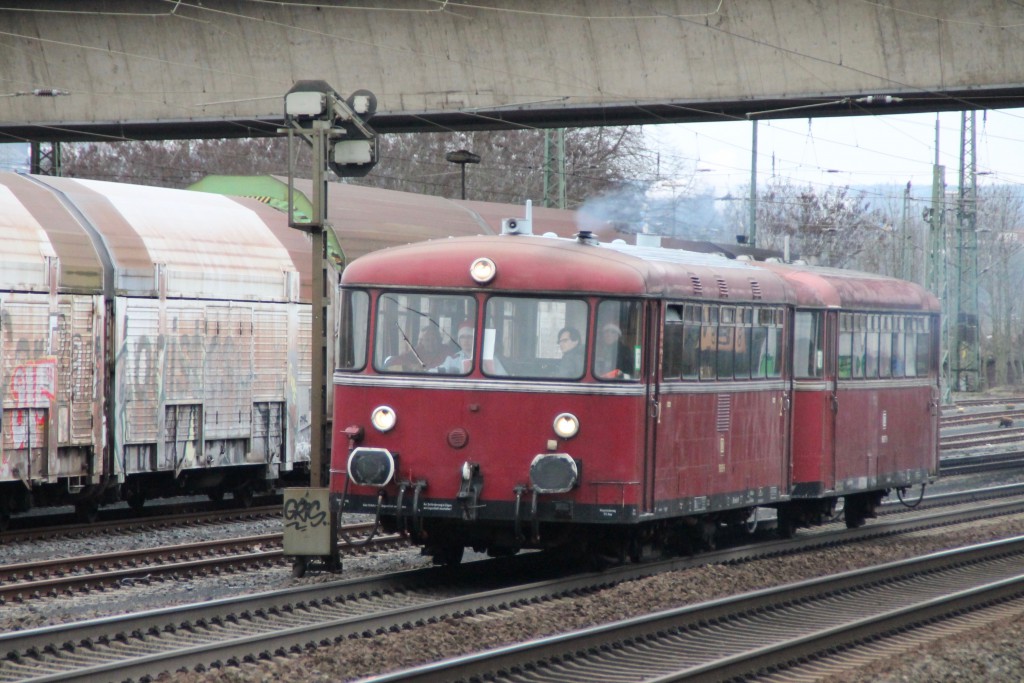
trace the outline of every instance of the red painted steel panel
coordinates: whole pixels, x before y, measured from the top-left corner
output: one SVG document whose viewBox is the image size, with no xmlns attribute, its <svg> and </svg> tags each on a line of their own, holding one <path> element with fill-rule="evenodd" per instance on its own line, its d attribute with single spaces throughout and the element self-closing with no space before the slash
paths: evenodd
<svg viewBox="0 0 1024 683">
<path fill-rule="evenodd" d="M 937 462 L 920 457 L 925 452 L 921 445 L 931 443 L 931 388 L 926 386 L 899 388 L 852 388 L 839 390 L 836 426 L 836 482 L 846 482 L 846 488 L 874 488 L 873 480 L 913 469 L 925 468 L 933 471 L 937 470 Z"/>
<path fill-rule="evenodd" d="M 555 416 L 571 411 L 581 422 L 578 436 L 560 441 L 556 449 L 582 461 L 583 478 L 579 488 L 559 497 L 583 504 L 635 505 L 639 502 L 643 460 L 643 422 L 645 403 L 642 397 L 620 397 L 566 394 L 544 389 L 540 384 L 534 392 L 476 390 L 469 386 L 459 389 L 436 382 L 437 389 L 360 386 L 336 386 L 335 433 L 332 454 L 332 471 L 344 472 L 347 466 L 348 446 L 343 431 L 350 424 L 367 425 L 372 410 L 381 405 L 391 406 L 397 415 L 396 427 L 389 432 L 368 434 L 368 443 L 399 454 L 400 477 L 412 481 L 427 480 L 429 498 L 453 499 L 459 491 L 461 466 L 466 461 L 480 462 L 484 483 L 481 502 L 513 500 L 513 487 L 528 484 L 530 463 L 537 454 L 548 452 L 547 441 L 555 438 L 552 426 Z M 453 448 L 446 436 L 457 427 L 465 430 L 469 438 L 464 448 Z M 331 483 L 336 492 L 343 490 L 344 477 L 335 476 Z"/>
<path fill-rule="evenodd" d="M 833 433 L 832 428 L 830 391 L 807 391 L 795 390 L 793 394 L 793 411 L 794 417 L 792 442 L 793 484 L 820 484 L 823 490 L 833 490 L 835 485 Z"/>
<path fill-rule="evenodd" d="M 788 491 L 788 454 L 786 450 L 786 414 L 783 408 L 783 393 L 781 389 L 754 391 L 733 390 L 723 382 L 721 392 L 681 393 L 661 394 L 661 413 L 658 423 L 656 496 L 658 500 L 732 494 L 762 487 L 776 487 L 781 495 Z"/>
</svg>

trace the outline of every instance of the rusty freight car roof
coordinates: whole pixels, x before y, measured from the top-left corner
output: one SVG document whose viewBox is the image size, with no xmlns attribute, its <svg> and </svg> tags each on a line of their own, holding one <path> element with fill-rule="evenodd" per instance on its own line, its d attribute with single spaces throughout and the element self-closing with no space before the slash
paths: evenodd
<svg viewBox="0 0 1024 683">
<path fill-rule="evenodd" d="M 776 274 L 744 261 L 680 250 L 635 246 L 619 243 L 591 245 L 576 240 L 553 237 L 504 235 L 499 237 L 474 237 L 445 239 L 379 251 L 352 263 L 343 274 L 343 283 L 407 287 L 429 286 L 450 287 L 473 287 L 469 274 L 470 266 L 477 258 L 487 257 L 495 263 L 497 275 L 487 288 L 504 291 L 572 291 L 628 295 L 651 295 L 675 297 L 700 297 L 723 302 L 749 302 L 753 301 L 790 302 L 795 299 L 785 281 Z"/>
<path fill-rule="evenodd" d="M 328 186 L 328 222 L 347 263 L 372 251 L 436 238 L 500 234 L 503 219 L 524 217 L 525 205 L 449 199 L 441 197 L 332 182 Z M 248 196 L 287 211 L 287 178 L 275 176 L 224 176 L 212 175 L 192 185 L 190 189 L 236 196 Z M 551 232 L 563 237 L 572 236 L 581 229 L 590 230 L 607 239 L 620 236 L 610 223 L 573 210 L 533 207 L 532 218 L 536 234 Z M 310 211 L 308 198 L 312 193 L 312 181 L 295 178 L 296 210 L 300 215 Z"/>
<path fill-rule="evenodd" d="M 102 289 L 105 285 L 116 292 L 136 296 L 158 296 L 161 292 L 168 297 L 268 300 L 309 299 L 309 237 L 288 227 L 286 216 L 258 202 L 198 192 L 88 180 L 1 173 L 0 182 L 3 217 L 0 223 L 5 245 L 3 276 L 5 288 L 43 289 L 44 284 L 37 273 L 49 257 L 56 257 L 59 289 Z M 27 274 L 12 277 L 8 269 Z"/>
</svg>

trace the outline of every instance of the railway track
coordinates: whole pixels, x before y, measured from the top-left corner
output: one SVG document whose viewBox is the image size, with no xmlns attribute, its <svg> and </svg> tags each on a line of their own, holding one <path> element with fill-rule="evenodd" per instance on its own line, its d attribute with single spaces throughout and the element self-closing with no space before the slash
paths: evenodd
<svg viewBox="0 0 1024 683">
<path fill-rule="evenodd" d="M 411 629 L 456 616 L 485 615 L 591 593 L 631 579 L 711 563 L 731 563 L 830 546 L 997 515 L 1024 513 L 1024 501 L 1019 500 L 972 506 L 968 510 L 880 523 L 851 531 L 822 532 L 802 538 L 722 551 L 694 558 L 619 567 L 601 573 L 552 578 L 553 565 L 547 557 L 536 553 L 498 561 L 488 560 L 462 566 L 455 570 L 429 569 L 365 580 L 350 580 L 295 587 L 280 591 L 0 635 L 0 681 L 29 680 L 41 681 L 138 678 L 159 672 L 227 665 L 266 659 L 348 639 Z M 535 581 L 522 586 L 524 572 Z"/>
<path fill-rule="evenodd" d="M 113 586 L 133 585 L 137 582 L 153 582 L 171 577 L 192 576 L 229 571 L 237 571 L 285 563 L 282 532 L 261 535 L 195 542 L 152 548 L 143 548 L 99 554 L 4 565 L 0 565 L 0 605 L 13 601 L 21 602 Z M 373 523 L 345 525 L 345 536 L 354 540 L 338 543 L 344 555 L 350 555 L 408 546 L 406 540 L 396 535 L 369 536 Z"/>
<path fill-rule="evenodd" d="M 263 519 L 281 516 L 282 506 L 281 497 L 250 507 L 225 507 L 214 505 L 195 506 L 194 504 L 169 506 L 147 510 L 147 514 L 139 516 L 126 509 L 109 511 L 103 518 L 92 522 L 69 521 L 72 515 L 48 515 L 38 518 L 15 518 L 16 526 L 0 534 L 0 546 L 6 544 L 56 538 L 75 538 L 126 533 L 132 531 Z"/>
<path fill-rule="evenodd" d="M 479 680 L 540 683 L 569 681 L 619 682 L 626 671 L 632 680 L 714 681 L 745 680 L 767 674 L 791 681 L 792 668 L 813 666 L 820 672 L 836 673 L 832 654 L 839 650 L 848 658 L 850 651 L 887 635 L 894 635 L 950 619 L 1004 605 L 1015 614 L 1024 610 L 1024 536 L 769 589 L 627 620 L 375 677 L 375 683 Z M 993 619 L 1004 615 L 1001 609 L 988 616 Z"/>
</svg>

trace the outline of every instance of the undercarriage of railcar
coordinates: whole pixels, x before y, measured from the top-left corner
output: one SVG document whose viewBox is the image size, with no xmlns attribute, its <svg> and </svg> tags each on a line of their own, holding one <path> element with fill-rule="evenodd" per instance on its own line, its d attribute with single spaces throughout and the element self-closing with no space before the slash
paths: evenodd
<svg viewBox="0 0 1024 683">
<path fill-rule="evenodd" d="M 515 523 L 508 521 L 468 521 L 459 519 L 433 517 L 413 519 L 407 516 L 400 519 L 392 515 L 384 515 L 379 519 L 380 530 L 386 533 L 402 532 L 423 547 L 423 553 L 432 557 L 435 564 L 452 565 L 461 561 L 465 548 L 496 557 L 513 555 L 523 550 L 539 550 L 558 551 L 566 557 L 598 566 L 628 561 L 638 562 L 658 558 L 692 554 L 716 547 L 719 537 L 729 530 L 738 532 L 753 531 L 749 523 L 754 509 L 743 508 L 696 516 L 666 518 L 627 524 L 611 524 L 526 520 Z"/>
<path fill-rule="evenodd" d="M 378 528 L 385 533 L 404 533 L 423 547 L 423 553 L 432 557 L 435 564 L 452 565 L 461 562 L 465 548 L 496 557 L 513 555 L 524 550 L 555 550 L 570 558 L 598 566 L 609 563 L 634 562 L 691 554 L 715 548 L 726 538 L 747 537 L 756 532 L 774 530 L 781 538 L 792 538 L 798 528 L 818 526 L 844 519 L 847 528 L 857 528 L 876 516 L 876 509 L 891 490 L 885 489 L 831 497 L 792 500 L 772 506 L 775 514 L 762 508 L 741 508 L 718 511 L 704 515 L 667 518 L 629 524 L 585 524 L 570 522 L 521 520 L 517 523 L 449 518 L 381 515 Z"/>
</svg>

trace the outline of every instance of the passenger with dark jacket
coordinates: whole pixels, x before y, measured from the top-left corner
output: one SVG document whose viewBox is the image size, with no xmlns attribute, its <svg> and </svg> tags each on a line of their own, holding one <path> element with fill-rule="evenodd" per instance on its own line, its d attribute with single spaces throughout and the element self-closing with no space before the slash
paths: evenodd
<svg viewBox="0 0 1024 683">
<path fill-rule="evenodd" d="M 572 327 L 564 327 L 558 332 L 557 341 L 562 355 L 557 370 L 557 376 L 567 378 L 577 378 L 582 377 L 585 359 L 584 350 L 579 331 Z"/>
</svg>

